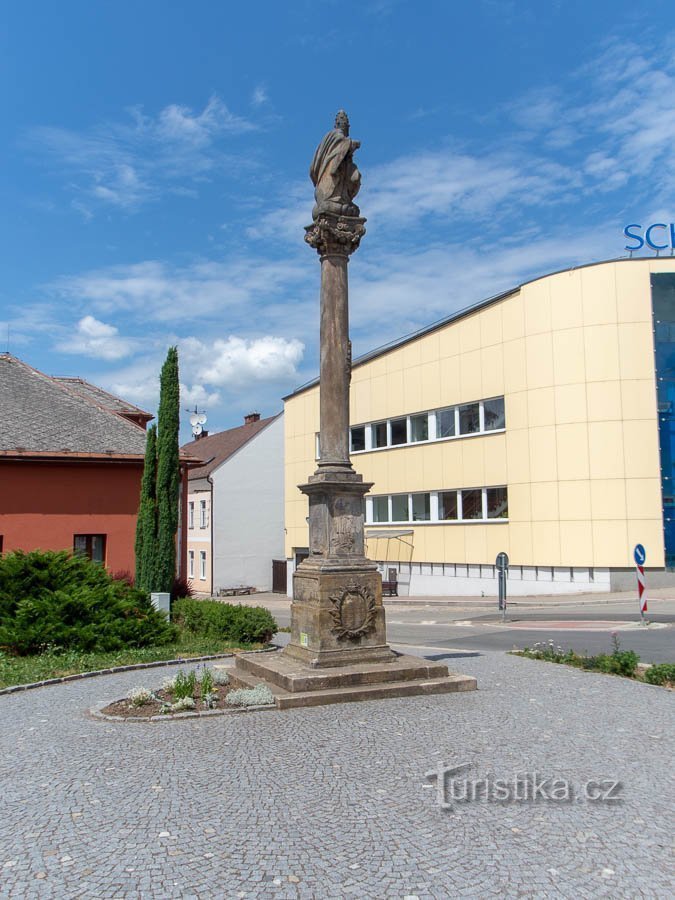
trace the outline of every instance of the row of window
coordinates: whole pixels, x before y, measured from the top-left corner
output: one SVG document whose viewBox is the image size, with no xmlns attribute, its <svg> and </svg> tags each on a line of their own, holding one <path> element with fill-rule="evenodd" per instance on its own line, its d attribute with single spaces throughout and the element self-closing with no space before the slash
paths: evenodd
<svg viewBox="0 0 675 900">
<path fill-rule="evenodd" d="M 206 551 L 199 551 L 199 576 L 200 580 L 206 580 L 206 558 L 207 556 Z M 188 577 L 193 580 L 195 576 L 195 550 L 188 550 Z"/>
<path fill-rule="evenodd" d="M 199 528 L 205 528 L 208 526 L 207 505 L 207 500 L 199 500 Z M 194 524 L 195 516 L 195 502 L 191 500 L 188 504 L 188 528 L 192 530 L 195 526 Z"/>
<path fill-rule="evenodd" d="M 507 490 L 506 486 L 385 495 L 366 498 L 366 520 L 367 524 L 388 523 L 439 522 L 462 521 L 483 521 L 508 518 L 508 507 Z"/>
<path fill-rule="evenodd" d="M 474 402 L 352 427 L 350 431 L 350 440 L 351 452 L 357 452 L 429 441 L 442 440 L 505 429 L 504 396 Z"/>
</svg>

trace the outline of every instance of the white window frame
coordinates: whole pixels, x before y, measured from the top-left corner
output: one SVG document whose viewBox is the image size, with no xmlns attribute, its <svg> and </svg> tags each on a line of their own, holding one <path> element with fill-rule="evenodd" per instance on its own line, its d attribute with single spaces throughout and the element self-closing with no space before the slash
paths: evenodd
<svg viewBox="0 0 675 900">
<path fill-rule="evenodd" d="M 350 453 L 356 454 L 441 441 L 457 440 L 502 433 L 506 431 L 506 427 L 494 429 L 485 429 L 485 411 L 484 404 L 491 400 L 501 399 L 504 403 L 504 395 L 497 395 L 492 397 L 464 402 L 435 409 L 391 417 L 385 420 L 379 419 L 372 422 L 350 425 Z M 479 420 L 479 430 L 474 432 L 460 433 L 460 407 L 478 404 Z M 454 434 L 446 437 L 439 436 L 438 418 L 440 413 L 451 410 L 454 414 Z M 427 419 L 428 436 L 427 440 L 412 441 L 412 419 L 426 415 Z M 392 441 L 392 424 L 393 420 L 406 420 L 406 442 L 394 445 Z M 351 429 L 364 427 L 364 450 L 351 450 Z M 386 427 L 386 444 L 381 447 L 375 446 L 374 431 L 375 427 L 383 423 Z M 320 449 L 318 445 L 318 434 L 316 434 L 316 459 L 320 458 Z"/>
<path fill-rule="evenodd" d="M 206 579 L 206 551 L 200 549 L 199 553 L 200 571 L 199 579 L 205 581 Z"/>
<path fill-rule="evenodd" d="M 194 509 L 195 505 L 194 501 L 188 501 L 188 529 L 194 529 Z"/>
<path fill-rule="evenodd" d="M 497 488 L 504 488 L 507 493 L 507 511 L 508 509 L 508 485 L 490 485 L 485 487 L 445 488 L 433 491 L 396 492 L 386 495 L 376 495 L 366 498 L 365 513 L 365 523 L 369 526 L 375 526 L 388 524 L 399 525 L 461 525 L 509 523 L 509 517 L 488 517 L 487 490 Z M 464 519 L 462 490 L 481 490 L 481 518 L 475 519 Z M 430 494 L 430 520 L 414 520 L 412 508 L 412 494 L 426 494 Z M 440 519 L 440 510 L 439 493 L 455 492 L 457 499 L 457 519 Z M 407 509 L 408 519 L 393 519 L 393 496 L 405 496 L 407 500 Z M 376 500 L 386 496 L 388 522 L 374 522 L 374 505 Z"/>
<path fill-rule="evenodd" d="M 207 502 L 205 499 L 199 501 L 199 526 L 202 530 L 208 526 L 207 513 Z"/>
<path fill-rule="evenodd" d="M 194 550 L 188 550 L 188 576 L 190 579 L 194 579 L 194 567 L 195 557 Z"/>
</svg>

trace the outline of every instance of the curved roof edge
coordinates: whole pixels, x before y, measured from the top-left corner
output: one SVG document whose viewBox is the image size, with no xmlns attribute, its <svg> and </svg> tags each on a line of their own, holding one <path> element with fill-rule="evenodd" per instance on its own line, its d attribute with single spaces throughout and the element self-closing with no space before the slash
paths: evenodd
<svg viewBox="0 0 675 900">
<path fill-rule="evenodd" d="M 354 360 L 352 364 L 353 369 L 406 344 L 429 334 L 469 315 L 516 294 L 524 287 L 537 281 L 557 275 L 591 267 L 622 262 L 630 263 L 641 262 L 651 262 L 670 259 L 673 257 L 643 256 L 639 257 L 620 257 L 587 263 L 560 269 L 531 278 L 512 288 L 476 302 L 424 327 L 371 350 Z M 284 402 L 310 389 L 319 383 L 319 376 L 300 386 L 282 398 Z"/>
</svg>

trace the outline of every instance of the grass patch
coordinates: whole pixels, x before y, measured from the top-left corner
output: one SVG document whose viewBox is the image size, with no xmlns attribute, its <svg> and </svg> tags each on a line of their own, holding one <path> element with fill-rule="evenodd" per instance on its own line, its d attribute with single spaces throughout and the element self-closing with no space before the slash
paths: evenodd
<svg viewBox="0 0 675 900">
<path fill-rule="evenodd" d="M 104 652 L 87 652 L 72 650 L 63 651 L 51 650 L 30 656 L 13 656 L 0 651 L 0 688 L 118 666 L 208 655 L 226 652 L 235 649 L 247 650 L 258 649 L 262 644 L 229 641 L 181 632 L 178 641 L 169 644 Z"/>
</svg>

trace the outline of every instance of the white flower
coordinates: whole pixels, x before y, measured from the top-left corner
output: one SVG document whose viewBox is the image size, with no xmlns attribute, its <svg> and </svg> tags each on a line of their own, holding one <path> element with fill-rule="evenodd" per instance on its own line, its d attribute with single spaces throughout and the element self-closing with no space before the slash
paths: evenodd
<svg viewBox="0 0 675 900">
<path fill-rule="evenodd" d="M 131 703 L 132 706 L 136 707 L 140 707 L 156 699 L 154 694 L 145 687 L 139 686 L 131 690 L 127 696 L 127 698 Z"/>
</svg>

